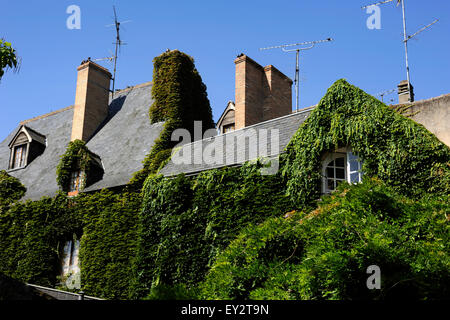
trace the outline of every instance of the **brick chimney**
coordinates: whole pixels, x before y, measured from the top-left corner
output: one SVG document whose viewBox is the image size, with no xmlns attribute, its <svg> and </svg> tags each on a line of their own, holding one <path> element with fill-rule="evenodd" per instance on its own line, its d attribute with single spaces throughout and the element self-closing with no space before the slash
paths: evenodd
<svg viewBox="0 0 450 320">
<path fill-rule="evenodd" d="M 236 71 L 235 94 L 235 129 L 239 129 L 244 127 L 275 118 L 290 114 L 292 110 L 292 80 L 277 69 L 271 65 L 263 67 L 253 60 L 242 53 L 235 60 Z"/>
<path fill-rule="evenodd" d="M 109 93 L 111 75 L 109 71 L 101 66 L 93 62 L 89 59 L 82 62 L 78 69 L 77 81 L 72 130 L 71 141 L 78 139 L 86 142 L 108 115 Z"/>
<path fill-rule="evenodd" d="M 413 87 L 411 84 L 409 85 L 411 93 L 410 91 L 409 93 L 408 86 L 408 81 L 406 80 L 402 80 L 398 86 L 398 90 L 399 104 L 405 104 L 410 102 L 414 102 L 414 92 Z"/>
</svg>

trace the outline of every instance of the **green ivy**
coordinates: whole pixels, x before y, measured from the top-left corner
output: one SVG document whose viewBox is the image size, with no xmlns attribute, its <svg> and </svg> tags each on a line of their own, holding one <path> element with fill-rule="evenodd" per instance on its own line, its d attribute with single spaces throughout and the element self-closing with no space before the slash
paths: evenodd
<svg viewBox="0 0 450 320">
<path fill-rule="evenodd" d="M 328 90 L 326 94 L 292 138 L 286 149 L 286 153 L 283 158 L 282 170 L 287 182 L 289 195 L 299 208 L 320 197 L 322 156 L 341 147 L 350 146 L 363 160 L 363 170 L 366 175 L 379 178 L 403 194 L 413 196 L 420 196 L 427 193 L 450 192 L 450 149 L 421 125 L 399 114 L 378 100 L 344 80 L 338 80 Z"/>
<path fill-rule="evenodd" d="M 26 187 L 22 185 L 20 181 L 16 178 L 9 175 L 5 170 L 0 170 L 0 201 L 10 202 L 18 200 L 22 198 L 26 192 Z"/>
<path fill-rule="evenodd" d="M 143 169 L 135 173 L 130 183 L 140 188 L 148 175 L 156 173 L 170 156 L 172 148 L 179 142 L 171 141 L 172 132 L 176 129 L 183 128 L 189 131 L 194 138 L 194 121 L 202 121 L 202 133 L 208 129 L 214 128 L 214 123 L 212 117 L 212 113 L 205 86 L 199 73 L 195 67 L 193 58 L 184 53 L 177 50 L 174 50 L 165 52 L 153 60 L 154 64 L 152 94 L 154 101 L 149 110 L 149 115 L 151 123 L 155 123 L 164 121 L 164 127 L 159 137 L 155 142 L 150 152 L 147 156 L 144 161 Z"/>
<path fill-rule="evenodd" d="M 56 277 L 59 273 L 59 262 L 61 250 L 68 239 L 72 239 L 72 234 L 81 234 L 81 222 L 76 213 L 71 210 L 66 195 L 60 194 L 53 198 L 45 197 L 38 201 L 15 202 L 0 212 L 0 268 L 0 272 L 22 281 L 47 286 L 53 286 L 56 282 Z"/>
<path fill-rule="evenodd" d="M 81 181 L 84 181 L 80 187 L 80 191 L 84 189 L 87 184 L 89 184 L 89 179 L 91 179 L 91 174 L 95 165 L 93 158 L 94 155 L 88 149 L 85 142 L 80 140 L 75 140 L 70 142 L 65 152 L 62 156 L 56 170 L 57 178 L 57 182 L 61 190 L 68 192 L 72 172 L 76 170 L 81 170 L 84 174 L 85 178 Z"/>
<path fill-rule="evenodd" d="M 159 286 L 185 285 L 191 290 L 203 279 L 210 265 L 214 260 L 217 254 L 231 242 L 239 231 L 246 226 L 260 223 L 277 212 L 286 212 L 290 207 L 290 202 L 285 192 L 281 177 L 277 175 L 262 176 L 259 170 L 262 166 L 257 163 L 249 163 L 240 168 L 227 168 L 207 171 L 193 178 L 180 175 L 172 179 L 166 179 L 161 176 L 151 176 L 146 180 L 143 191 L 143 207 L 140 218 L 139 240 L 136 263 L 137 284 L 136 297 L 144 297 L 150 293 L 152 289 Z"/>
</svg>

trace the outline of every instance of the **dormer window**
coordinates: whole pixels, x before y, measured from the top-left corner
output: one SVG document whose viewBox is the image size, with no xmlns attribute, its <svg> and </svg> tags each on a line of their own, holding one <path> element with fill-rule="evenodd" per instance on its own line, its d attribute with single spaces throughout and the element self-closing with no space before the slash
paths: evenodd
<svg viewBox="0 0 450 320">
<path fill-rule="evenodd" d="M 12 165 L 11 169 L 15 169 L 24 167 L 26 164 L 27 148 L 27 144 L 23 144 L 23 145 L 14 146 L 13 151 L 13 158 Z"/>
<path fill-rule="evenodd" d="M 216 126 L 218 130 L 219 134 L 230 132 L 235 130 L 235 104 L 231 101 L 230 101 L 219 119 L 216 125 Z"/>
<path fill-rule="evenodd" d="M 37 157 L 42 154 L 45 149 L 46 143 L 46 138 L 42 135 L 31 129 L 23 125 L 18 131 L 14 137 L 9 144 L 10 150 L 10 159 L 8 169 L 13 170 L 24 168 L 28 165 Z"/>
<path fill-rule="evenodd" d="M 69 196 L 72 196 L 78 194 L 82 187 L 84 180 L 84 175 L 83 171 L 80 170 L 76 170 L 71 173 L 69 188 Z"/>
<path fill-rule="evenodd" d="M 332 193 L 343 180 L 353 184 L 362 182 L 363 173 L 362 170 L 362 161 L 349 149 L 342 148 L 338 150 L 338 151 L 330 154 L 326 157 L 323 163 L 323 193 Z"/>
</svg>

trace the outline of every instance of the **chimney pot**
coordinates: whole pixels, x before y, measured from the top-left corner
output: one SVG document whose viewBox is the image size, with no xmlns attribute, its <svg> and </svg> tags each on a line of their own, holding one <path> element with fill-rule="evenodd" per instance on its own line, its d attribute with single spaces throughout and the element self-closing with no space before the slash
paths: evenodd
<svg viewBox="0 0 450 320">
<path fill-rule="evenodd" d="M 399 104 L 404 104 L 415 101 L 414 100 L 414 92 L 412 84 L 409 84 L 410 89 L 409 93 L 408 86 L 408 81 L 406 80 L 402 80 L 398 85 L 398 90 Z"/>
</svg>

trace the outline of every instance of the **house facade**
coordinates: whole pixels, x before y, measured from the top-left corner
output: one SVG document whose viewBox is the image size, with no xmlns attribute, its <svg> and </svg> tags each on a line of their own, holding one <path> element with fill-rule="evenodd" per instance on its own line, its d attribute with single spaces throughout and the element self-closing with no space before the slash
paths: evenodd
<svg viewBox="0 0 450 320">
<path fill-rule="evenodd" d="M 96 164 L 101 170 L 100 176 L 81 190 L 83 173 L 75 170 L 71 176 L 69 190 L 73 196 L 80 192 L 91 192 L 106 188 L 119 188 L 127 184 L 135 172 L 142 168 L 142 162 L 163 129 L 164 122 L 151 124 L 148 118 L 148 109 L 153 101 L 151 95 L 151 81 L 116 92 L 112 95 L 109 91 L 111 75 L 108 70 L 87 59 L 77 69 L 77 83 L 74 105 L 44 115 L 20 122 L 15 130 L 0 143 L 0 169 L 17 178 L 27 187 L 26 199 L 36 200 L 44 196 L 54 196 L 59 190 L 56 180 L 56 168 L 70 141 L 82 140 L 93 154 Z M 236 70 L 235 83 L 235 101 L 229 101 L 216 126 L 218 134 L 190 143 L 183 142 L 160 173 L 168 177 L 182 173 L 194 175 L 206 170 L 228 166 L 235 166 L 259 158 L 277 158 L 283 151 L 293 135 L 307 118 L 314 106 L 293 113 L 291 102 L 292 81 L 272 65 L 264 67 L 242 53 L 234 61 Z M 444 143 L 450 146 L 450 93 L 434 98 L 413 102 L 410 108 L 413 120 L 423 125 Z M 324 192 L 333 190 L 339 181 L 355 182 L 361 180 L 360 165 L 348 147 L 323 160 Z M 404 83 L 399 84 L 399 101 L 405 101 Z"/>
</svg>

